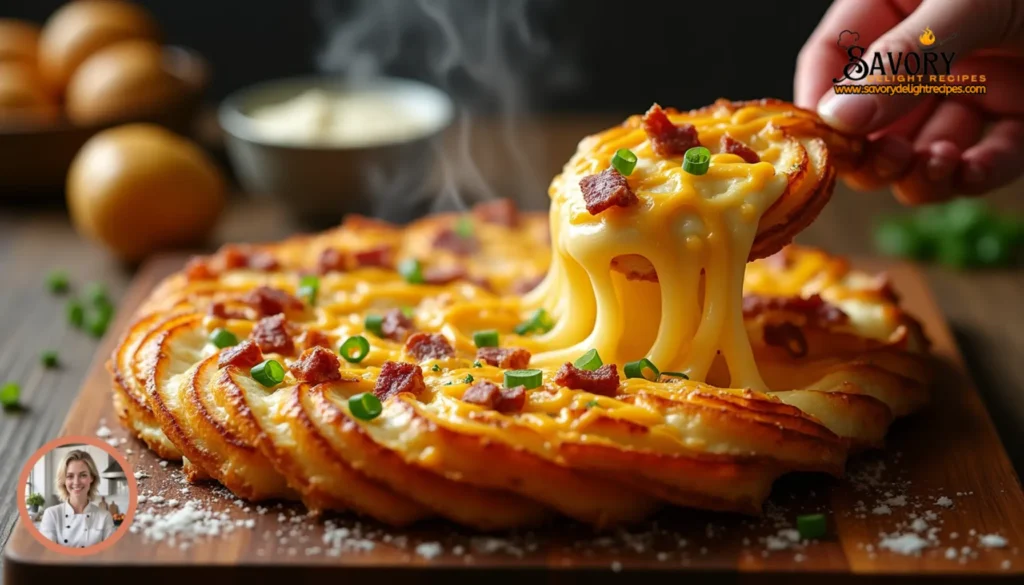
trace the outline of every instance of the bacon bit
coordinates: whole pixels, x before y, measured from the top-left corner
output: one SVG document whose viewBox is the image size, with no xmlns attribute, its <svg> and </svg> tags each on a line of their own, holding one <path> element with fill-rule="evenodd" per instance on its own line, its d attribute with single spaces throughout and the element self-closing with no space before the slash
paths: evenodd
<svg viewBox="0 0 1024 585">
<path fill-rule="evenodd" d="M 796 297 L 773 297 L 761 295 L 752 294 L 743 296 L 743 312 L 744 318 L 752 318 L 764 312 L 786 312 L 799 314 L 806 320 L 806 324 L 820 328 L 826 328 L 831 325 L 838 325 L 848 323 L 849 317 L 841 309 L 823 300 L 821 296 L 816 294 L 806 298 Z"/>
<path fill-rule="evenodd" d="M 247 319 L 248 317 L 244 309 L 235 307 L 228 307 L 227 303 L 220 301 L 212 302 L 208 309 L 208 315 L 222 319 Z"/>
<path fill-rule="evenodd" d="M 476 359 L 497 367 L 505 369 L 523 369 L 527 367 L 532 356 L 530 352 L 522 348 L 514 347 L 505 348 L 491 347 L 482 347 L 477 350 Z"/>
<path fill-rule="evenodd" d="M 185 274 L 188 281 L 192 282 L 200 280 L 208 280 L 215 279 L 217 275 L 211 268 L 209 264 L 208 259 L 200 256 L 195 256 L 190 259 L 186 265 L 185 270 Z"/>
<path fill-rule="evenodd" d="M 230 270 L 244 268 L 248 267 L 249 263 L 249 255 L 237 246 L 230 245 L 223 247 L 219 255 L 222 260 L 224 270 Z"/>
<path fill-rule="evenodd" d="M 389 268 L 393 267 L 394 261 L 393 253 L 395 249 L 390 245 L 381 245 L 375 247 L 354 252 L 353 257 L 355 267 L 372 267 Z"/>
<path fill-rule="evenodd" d="M 763 337 L 764 341 L 767 345 L 784 348 L 790 356 L 794 358 L 804 357 L 807 353 L 808 347 L 806 339 L 800 328 L 792 323 L 786 322 L 779 324 L 766 324 L 764 327 Z"/>
<path fill-rule="evenodd" d="M 382 367 L 374 388 L 374 395 L 383 401 L 392 396 L 401 392 L 408 392 L 418 395 L 426 389 L 422 371 L 418 365 L 405 362 L 385 361 Z"/>
<path fill-rule="evenodd" d="M 467 272 L 465 268 L 460 266 L 430 266 L 423 269 L 423 276 L 425 284 L 438 285 L 444 285 L 467 277 Z"/>
<path fill-rule="evenodd" d="M 544 275 L 537 275 L 535 277 L 517 280 L 512 288 L 512 292 L 516 294 L 524 294 L 530 292 L 540 284 L 544 280 Z"/>
<path fill-rule="evenodd" d="M 423 361 L 427 359 L 441 359 L 451 357 L 455 355 L 454 350 L 449 342 L 443 335 L 438 333 L 430 334 L 421 332 L 413 334 L 407 341 L 405 347 L 406 351 L 413 357 L 419 361 Z"/>
<path fill-rule="evenodd" d="M 240 368 L 251 368 L 263 361 L 263 354 L 260 348 L 251 340 L 245 340 L 236 345 L 226 348 L 221 351 L 218 361 L 219 367 L 234 366 Z"/>
<path fill-rule="evenodd" d="M 400 309 L 393 309 L 384 314 L 384 316 L 380 327 L 384 337 L 396 341 L 404 341 L 414 329 L 414 324 L 411 318 L 407 317 Z"/>
<path fill-rule="evenodd" d="M 520 412 L 524 408 L 526 397 L 526 391 L 524 386 L 520 385 L 512 388 L 501 388 L 501 399 L 497 405 L 497 410 L 504 413 L 513 412 Z"/>
<path fill-rule="evenodd" d="M 294 343 L 289 333 L 287 320 L 284 314 L 279 314 L 260 319 L 255 326 L 251 334 L 251 339 L 256 342 L 260 349 L 265 352 L 287 355 L 294 353 L 295 348 Z"/>
<path fill-rule="evenodd" d="M 305 351 L 312 348 L 317 347 L 331 348 L 331 340 L 327 335 L 317 330 L 310 329 L 302 332 L 295 340 L 300 350 Z"/>
<path fill-rule="evenodd" d="M 505 198 L 492 201 L 476 204 L 473 209 L 473 216 L 484 222 L 502 225 L 506 227 L 516 227 L 519 222 L 519 216 L 516 203 L 511 199 Z"/>
<path fill-rule="evenodd" d="M 740 156 L 746 163 L 755 163 L 760 162 L 759 156 L 756 152 L 741 141 L 736 140 L 726 133 L 721 139 L 722 151 Z"/>
<path fill-rule="evenodd" d="M 580 187 L 588 210 L 592 215 L 596 215 L 613 206 L 626 207 L 636 204 L 639 200 L 629 186 L 626 178 L 614 168 L 611 167 L 601 172 L 593 175 L 589 175 L 580 180 Z"/>
<path fill-rule="evenodd" d="M 465 402 L 478 405 L 505 413 L 521 411 L 525 403 L 526 394 L 524 386 L 517 386 L 510 389 L 502 388 L 489 381 L 481 380 L 468 387 L 461 398 Z"/>
<path fill-rule="evenodd" d="M 655 153 L 662 157 L 682 156 L 689 148 L 700 146 L 696 128 L 690 124 L 674 125 L 659 104 L 655 104 L 647 111 L 642 120 L 642 126 L 649 139 L 651 146 Z"/>
<path fill-rule="evenodd" d="M 285 312 L 290 309 L 302 312 L 305 306 L 302 301 L 282 290 L 265 286 L 261 286 L 250 291 L 242 298 L 242 302 L 255 308 L 260 316 L 267 316 Z"/>
<path fill-rule="evenodd" d="M 571 363 L 567 362 L 559 369 L 554 378 L 554 382 L 560 386 L 573 389 L 582 390 L 596 394 L 608 396 L 616 396 L 620 381 L 615 364 L 605 364 L 593 371 L 583 370 L 576 367 Z"/>
<path fill-rule="evenodd" d="M 478 242 L 475 237 L 471 235 L 467 237 L 459 234 L 450 228 L 446 228 L 437 234 L 432 245 L 434 249 L 438 249 L 447 250 L 457 255 L 464 256 L 471 256 L 478 248 Z"/>
<path fill-rule="evenodd" d="M 289 367 L 291 371 L 299 381 L 314 384 L 341 379 L 340 366 L 340 361 L 337 355 L 328 349 L 317 346 L 304 351 L 298 360 Z"/>
<path fill-rule="evenodd" d="M 343 272 L 347 270 L 348 266 L 346 257 L 342 251 L 334 248 L 323 249 L 318 257 L 317 265 L 318 271 L 321 275 L 331 272 Z"/>
</svg>

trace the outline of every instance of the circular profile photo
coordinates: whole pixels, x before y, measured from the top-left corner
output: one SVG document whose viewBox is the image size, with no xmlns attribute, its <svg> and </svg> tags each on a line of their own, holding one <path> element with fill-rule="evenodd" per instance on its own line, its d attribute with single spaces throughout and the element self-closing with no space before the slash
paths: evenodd
<svg viewBox="0 0 1024 585">
<path fill-rule="evenodd" d="M 110 546 L 126 532 L 134 513 L 137 491 L 134 475 L 123 456 L 108 444 L 94 437 L 65 437 L 50 442 L 35 453 L 22 472 L 20 484 L 20 513 L 30 532 L 48 549 L 67 554 L 89 554 Z"/>
</svg>

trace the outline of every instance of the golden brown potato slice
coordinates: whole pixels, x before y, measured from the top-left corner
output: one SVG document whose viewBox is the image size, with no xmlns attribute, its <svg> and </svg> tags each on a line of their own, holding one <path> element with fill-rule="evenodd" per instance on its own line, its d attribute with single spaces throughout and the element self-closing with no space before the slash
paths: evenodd
<svg viewBox="0 0 1024 585">
<path fill-rule="evenodd" d="M 231 404 L 231 419 L 240 433 L 254 440 L 263 454 L 288 481 L 311 511 L 317 513 L 327 510 L 351 510 L 392 525 L 405 525 L 430 516 L 432 512 L 411 499 L 393 491 L 360 473 L 335 453 L 329 444 L 319 435 L 296 401 L 298 387 L 282 386 L 269 390 L 236 368 L 227 368 L 222 375 L 222 390 Z"/>
<path fill-rule="evenodd" d="M 235 493 L 250 500 L 260 500 L 293 496 L 284 479 L 254 445 L 245 441 L 232 430 L 223 399 L 224 372 L 218 368 L 217 355 L 209 355 L 206 332 L 201 326 L 202 316 L 189 316 L 165 324 L 154 341 L 157 358 L 146 384 L 154 411 L 164 431 L 194 467 L 219 481 Z"/>
</svg>

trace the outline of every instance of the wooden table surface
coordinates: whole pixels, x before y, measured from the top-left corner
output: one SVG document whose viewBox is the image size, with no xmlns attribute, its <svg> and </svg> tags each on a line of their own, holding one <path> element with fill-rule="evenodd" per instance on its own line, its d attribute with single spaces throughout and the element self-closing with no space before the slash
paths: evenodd
<svg viewBox="0 0 1024 585">
<path fill-rule="evenodd" d="M 0 413 L 0 493 L 6 494 L 0 501 L 0 542 L 6 544 L 17 516 L 16 496 L 18 474 L 30 455 L 42 444 L 55 437 L 78 390 L 98 344 L 96 340 L 68 326 L 64 312 L 65 299 L 51 295 L 44 284 L 47 273 L 57 267 L 67 270 L 78 288 L 92 281 L 104 282 L 115 300 L 121 297 L 134 272 L 115 261 L 100 248 L 77 237 L 62 207 L 56 205 L 0 207 L 0 342 L 0 381 L 20 382 L 25 412 L 15 415 Z M 1024 422 L 1024 312 L 1020 306 L 1024 289 L 1024 270 L 957 272 L 939 267 L 926 267 L 925 272 L 939 304 L 946 315 L 1019 476 L 1024 473 L 1024 442 L 1019 441 Z M 836 254 L 871 255 L 870 226 L 879 215 L 901 209 L 888 193 L 853 193 L 841 185 L 818 220 L 797 239 L 800 243 L 821 246 Z M 302 229 L 265 198 L 257 201 L 236 195 L 211 242 L 273 240 Z M 1024 181 L 990 196 L 994 206 L 1016 212 L 1024 211 Z M 548 148 L 551 173 L 569 155 L 580 132 L 575 127 Z M 61 368 L 45 371 L 38 356 L 47 348 L 60 350 Z M 543 206 L 543 194 L 525 200 L 528 206 Z"/>
</svg>

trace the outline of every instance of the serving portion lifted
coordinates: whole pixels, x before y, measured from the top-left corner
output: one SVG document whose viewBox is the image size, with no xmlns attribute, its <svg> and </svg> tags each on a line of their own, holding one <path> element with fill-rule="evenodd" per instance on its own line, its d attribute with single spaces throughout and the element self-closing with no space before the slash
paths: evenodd
<svg viewBox="0 0 1024 585">
<path fill-rule="evenodd" d="M 668 504 L 757 514 L 776 477 L 793 470 L 841 474 L 850 451 L 880 446 L 892 418 L 909 414 L 928 401 L 927 339 L 885 281 L 816 250 L 784 245 L 817 214 L 831 193 L 837 169 L 856 160 L 860 142 L 829 130 L 815 115 L 776 101 L 725 103 L 686 113 L 653 109 L 585 140 L 551 187 L 550 215 L 520 213 L 507 200 L 478 205 L 471 213 L 439 215 L 402 227 L 350 216 L 340 228 L 271 245 L 226 247 L 165 280 L 144 304 L 110 360 L 115 402 L 121 421 L 163 458 L 181 459 L 190 480 L 216 479 L 242 498 L 299 498 L 311 511 L 346 510 L 399 526 L 435 516 L 484 530 L 530 525 L 561 514 L 599 527 L 639 520 Z"/>
</svg>

